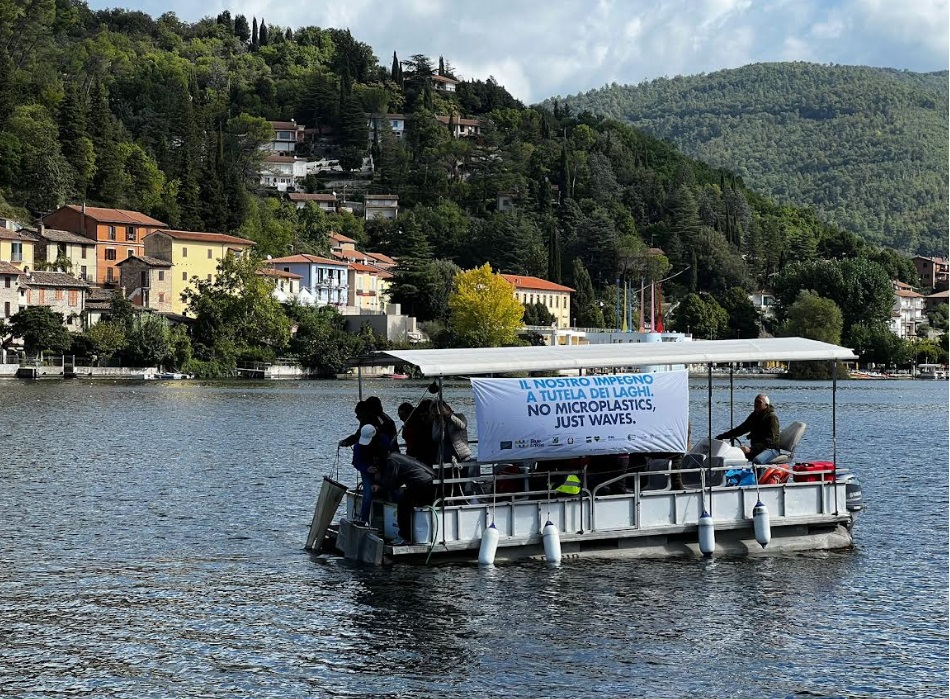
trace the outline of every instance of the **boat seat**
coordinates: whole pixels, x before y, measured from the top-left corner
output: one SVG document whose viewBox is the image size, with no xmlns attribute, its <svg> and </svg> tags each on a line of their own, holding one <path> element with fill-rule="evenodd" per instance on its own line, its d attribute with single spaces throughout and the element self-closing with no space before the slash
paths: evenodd
<svg viewBox="0 0 950 699">
<path fill-rule="evenodd" d="M 767 462 L 767 465 L 791 463 L 793 460 L 795 450 L 803 435 L 807 427 L 806 423 L 799 421 L 794 421 L 782 430 L 780 434 L 779 441 L 780 454 Z"/>
<path fill-rule="evenodd" d="M 671 459 L 648 459 L 642 478 L 643 480 L 642 491 L 670 490 L 671 486 L 671 475 L 668 473 L 652 473 L 658 471 L 666 471 L 670 470 L 671 464 Z"/>
<path fill-rule="evenodd" d="M 706 459 L 706 454 L 688 453 L 683 456 L 680 467 L 685 470 L 681 475 L 682 486 L 684 490 L 698 489 L 704 486 L 701 474 L 697 471 L 685 472 L 686 469 L 707 468 Z M 711 475 L 705 483 L 705 487 L 716 486 L 722 485 L 724 476 L 721 469 L 712 471 Z M 713 457 L 713 467 L 723 467 L 723 459 L 720 457 Z"/>
</svg>

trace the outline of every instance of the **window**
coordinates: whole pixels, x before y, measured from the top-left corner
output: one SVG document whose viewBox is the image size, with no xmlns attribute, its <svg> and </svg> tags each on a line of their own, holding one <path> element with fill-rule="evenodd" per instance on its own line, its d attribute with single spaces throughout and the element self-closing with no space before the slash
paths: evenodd
<svg viewBox="0 0 950 699">
<path fill-rule="evenodd" d="M 187 247 L 183 247 L 182 250 L 182 256 L 183 258 L 187 258 L 188 255 L 188 251 Z"/>
<path fill-rule="evenodd" d="M 126 241 L 136 241 L 136 230 L 134 226 L 128 226 L 126 229 Z"/>
<path fill-rule="evenodd" d="M 4 305 L 4 316 L 8 319 L 11 315 L 11 303 L 9 302 L 5 302 Z"/>
<path fill-rule="evenodd" d="M 164 272 L 163 270 L 159 270 L 158 273 L 158 281 L 164 281 Z"/>
<path fill-rule="evenodd" d="M 63 291 L 62 289 L 56 289 L 54 293 L 54 297 L 56 301 L 62 301 L 64 296 Z"/>
<path fill-rule="evenodd" d="M 23 255 L 22 254 L 22 243 L 18 242 L 12 242 L 11 259 L 12 262 L 22 262 Z"/>
<path fill-rule="evenodd" d="M 159 291 L 158 298 L 159 303 L 164 303 L 165 301 L 165 293 Z"/>
<path fill-rule="evenodd" d="M 73 325 L 74 323 L 74 316 L 71 315 L 66 318 L 66 324 L 69 325 Z"/>
<path fill-rule="evenodd" d="M 149 287 L 148 271 L 143 269 L 140 273 L 140 287 L 145 288 Z"/>
<path fill-rule="evenodd" d="M 213 250 L 209 249 L 207 251 L 207 257 L 208 259 L 212 259 L 212 251 Z"/>
<path fill-rule="evenodd" d="M 45 290 L 43 289 L 39 289 L 38 292 L 38 303 L 41 305 L 45 304 Z"/>
<path fill-rule="evenodd" d="M 68 304 L 70 307 L 74 307 L 78 305 L 78 291 L 73 289 L 74 290 L 69 290 L 68 295 Z"/>
<path fill-rule="evenodd" d="M 109 226 L 108 229 L 108 240 L 113 241 L 117 240 L 116 235 L 116 230 L 115 226 Z"/>
<path fill-rule="evenodd" d="M 107 283 L 114 283 L 115 279 L 114 268 L 110 267 L 106 269 L 106 279 Z"/>
<path fill-rule="evenodd" d="M 132 249 L 127 249 L 127 258 L 133 256 L 134 252 L 134 250 Z"/>
<path fill-rule="evenodd" d="M 11 277 L 9 276 L 5 276 L 4 279 L 4 284 L 5 288 L 11 288 Z"/>
<path fill-rule="evenodd" d="M 187 281 L 187 272 L 183 272 L 182 275 L 182 281 Z"/>
<path fill-rule="evenodd" d="M 105 259 L 108 260 L 113 261 L 117 259 L 116 254 L 116 250 L 112 248 L 107 248 L 105 251 Z"/>
<path fill-rule="evenodd" d="M 85 266 L 81 266 L 80 269 L 80 279 L 85 280 L 87 279 L 87 267 Z M 83 248 L 84 253 L 85 252 L 85 248 Z"/>
<path fill-rule="evenodd" d="M 212 282 L 212 274 L 208 274 L 207 276 L 207 280 L 208 282 Z"/>
<path fill-rule="evenodd" d="M 62 258 L 67 256 L 67 247 L 65 243 L 59 243 L 57 246 L 57 257 Z"/>
<path fill-rule="evenodd" d="M 81 253 L 81 259 L 86 259 L 87 255 L 87 246 L 85 245 L 80 245 Z"/>
</svg>

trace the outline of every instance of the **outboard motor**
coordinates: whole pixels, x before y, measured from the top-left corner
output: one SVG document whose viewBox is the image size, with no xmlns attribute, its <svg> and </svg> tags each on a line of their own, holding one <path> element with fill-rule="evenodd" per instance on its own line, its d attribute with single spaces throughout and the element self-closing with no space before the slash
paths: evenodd
<svg viewBox="0 0 950 699">
<path fill-rule="evenodd" d="M 838 468 L 836 471 L 836 481 L 846 483 L 846 506 L 848 511 L 853 512 L 859 512 L 866 508 L 863 498 L 862 488 L 859 480 L 856 475 L 846 468 Z"/>
</svg>

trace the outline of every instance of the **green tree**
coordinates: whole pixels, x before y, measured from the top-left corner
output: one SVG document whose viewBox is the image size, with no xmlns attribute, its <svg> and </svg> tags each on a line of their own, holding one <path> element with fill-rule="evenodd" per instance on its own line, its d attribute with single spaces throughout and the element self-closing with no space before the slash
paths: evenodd
<svg viewBox="0 0 950 699">
<path fill-rule="evenodd" d="M 358 343 L 357 338 L 345 330 L 345 319 L 334 309 L 327 306 L 320 307 L 290 306 L 287 311 L 297 326 L 297 330 L 290 342 L 290 351 L 306 366 L 322 377 L 333 377 L 345 371 L 348 361 L 357 353 Z"/>
<path fill-rule="evenodd" d="M 733 287 L 720 296 L 718 300 L 720 304 L 726 311 L 729 317 L 728 326 L 726 336 L 730 338 L 755 338 L 759 336 L 759 329 L 758 314 L 748 295 L 745 290 L 739 287 Z"/>
<path fill-rule="evenodd" d="M 70 348 L 71 338 L 64 325 L 64 315 L 53 311 L 47 306 L 32 306 L 21 310 L 11 317 L 9 323 L 12 336 L 21 339 L 26 353 L 32 355 L 45 351 L 50 351 L 61 354 Z"/>
<path fill-rule="evenodd" d="M 456 276 L 455 289 L 449 300 L 451 326 L 456 336 L 464 346 L 479 347 L 494 347 L 512 345 L 516 340 L 517 332 L 521 328 L 524 309 L 514 296 L 514 287 L 500 275 L 493 273 L 487 262 L 483 267 L 461 272 Z"/>
<path fill-rule="evenodd" d="M 691 293 L 686 296 L 673 311 L 673 329 L 679 332 L 691 333 L 695 337 L 706 339 L 722 339 L 727 331 L 729 318 L 727 313 L 716 300 L 707 294 L 695 294 Z"/>
<path fill-rule="evenodd" d="M 203 360 L 214 360 L 232 363 L 243 356 L 259 357 L 268 356 L 273 357 L 288 344 L 290 333 L 290 323 L 280 304 L 272 295 L 272 285 L 259 273 L 261 261 L 251 256 L 238 257 L 228 256 L 220 260 L 216 277 L 213 281 L 198 280 L 196 288 L 187 290 L 183 295 L 190 314 L 196 319 L 192 328 L 193 346 L 196 356 Z"/>
<path fill-rule="evenodd" d="M 126 338 L 124 330 L 118 323 L 107 321 L 100 321 L 85 333 L 91 344 L 93 352 L 97 355 L 99 361 L 108 359 L 123 349 L 126 344 Z"/>
<path fill-rule="evenodd" d="M 797 336 L 834 344 L 840 344 L 843 325 L 843 314 L 834 301 L 827 299 L 807 290 L 799 292 L 799 297 L 789 309 L 786 321 L 782 328 L 781 334 L 785 336 Z"/>
<path fill-rule="evenodd" d="M 161 366 L 173 357 L 170 328 L 167 319 L 151 313 L 144 312 L 136 314 L 125 336 L 125 345 L 122 351 L 123 362 L 127 365 L 136 367 L 153 366 Z"/>
</svg>

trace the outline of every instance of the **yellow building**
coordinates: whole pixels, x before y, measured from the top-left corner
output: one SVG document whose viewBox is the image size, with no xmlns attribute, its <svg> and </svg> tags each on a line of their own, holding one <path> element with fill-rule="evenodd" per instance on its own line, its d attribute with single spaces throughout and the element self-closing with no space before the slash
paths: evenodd
<svg viewBox="0 0 950 699">
<path fill-rule="evenodd" d="M 392 274 L 377 267 L 357 262 L 351 262 L 348 266 L 348 298 L 347 305 L 374 312 L 385 312 L 388 305 L 388 292 Z"/>
<path fill-rule="evenodd" d="M 174 265 L 172 272 L 172 313 L 184 314 L 185 305 L 181 298 L 182 293 L 189 289 L 194 289 L 196 281 L 215 281 L 218 263 L 228 255 L 240 255 L 254 245 L 253 241 L 225 234 L 161 229 L 146 236 L 144 240 L 145 255 L 169 262 Z"/>
<path fill-rule="evenodd" d="M 523 275 L 502 274 L 501 276 L 515 287 L 515 298 L 524 305 L 542 303 L 556 319 L 557 328 L 564 329 L 571 327 L 570 305 L 572 288 L 535 277 Z"/>
<path fill-rule="evenodd" d="M 35 246 L 38 242 L 37 238 L 24 229 L 15 232 L 5 228 L 0 228 L 0 261 L 8 262 L 22 270 L 26 268 L 32 271 L 35 267 L 34 256 Z"/>
</svg>

